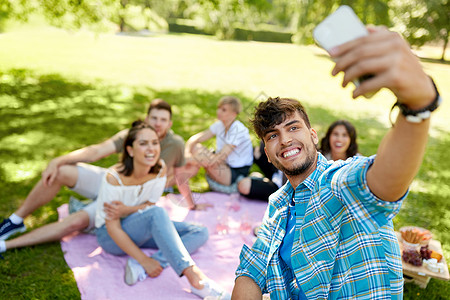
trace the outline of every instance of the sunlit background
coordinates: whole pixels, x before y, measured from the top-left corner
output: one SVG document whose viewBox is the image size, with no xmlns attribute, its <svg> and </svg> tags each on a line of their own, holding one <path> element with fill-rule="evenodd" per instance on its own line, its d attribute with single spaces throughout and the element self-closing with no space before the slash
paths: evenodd
<svg viewBox="0 0 450 300">
<path fill-rule="evenodd" d="M 349 4 L 366 24 L 386 25 L 404 36 L 413 46 L 427 73 L 433 76 L 444 99 L 443 105 L 433 116 L 430 138 L 424 163 L 395 222 L 396 229 L 408 224 L 429 228 L 442 243 L 446 260 L 450 259 L 450 106 L 450 65 L 446 51 L 449 34 L 450 0 L 417 1 L 383 0 L 338 1 L 286 0 L 167 1 L 101 0 L 70 1 L 42 0 L 2 0 L 0 6 L 0 214 L 5 218 L 18 207 L 36 182 L 50 159 L 76 149 L 105 140 L 137 118 L 143 118 L 150 100 L 157 97 L 163 98 L 173 105 L 175 131 L 186 139 L 214 122 L 217 99 L 226 94 L 238 95 L 246 107 L 239 118 L 246 123 L 255 103 L 269 96 L 285 96 L 300 99 L 306 104 L 313 125 L 322 137 L 328 125 L 335 120 L 345 118 L 356 125 L 361 154 L 368 155 L 376 153 L 378 143 L 390 125 L 389 110 L 395 99 L 389 91 L 381 91 L 371 99 L 350 100 L 353 87 L 341 88 L 341 75 L 333 78 L 330 74 L 333 64 L 324 51 L 314 45 L 310 32 L 318 23 L 341 4 Z M 79 294 L 72 273 L 65 263 L 58 243 L 8 252 L 5 261 L 0 261 L 0 289 L 4 298 L 77 298 Z M 425 290 L 408 283 L 405 288 L 405 299 L 445 299 L 450 292 L 449 283 L 433 279 Z M 26 220 L 26 226 L 33 228 L 57 219 L 56 207 L 67 202 L 71 192 L 64 188 L 52 203 L 38 210 Z M 201 173 L 190 182 L 193 190 L 201 192 L 208 189 Z M 107 167 L 117 162 L 117 154 L 95 163 Z"/>
</svg>

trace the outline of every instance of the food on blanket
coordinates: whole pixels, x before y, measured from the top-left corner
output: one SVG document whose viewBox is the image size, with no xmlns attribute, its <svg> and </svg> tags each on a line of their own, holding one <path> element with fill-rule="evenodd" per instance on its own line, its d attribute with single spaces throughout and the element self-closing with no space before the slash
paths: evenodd
<svg viewBox="0 0 450 300">
<path fill-rule="evenodd" d="M 416 227 L 404 227 L 400 229 L 402 239 L 405 241 L 412 244 L 418 244 L 427 245 L 430 239 L 431 239 L 431 235 L 430 231 Z"/>
<path fill-rule="evenodd" d="M 415 266 L 421 266 L 422 264 L 422 258 L 419 252 L 415 250 L 404 250 L 402 255 L 402 259 L 407 263 L 409 263 Z"/>
<path fill-rule="evenodd" d="M 420 254 L 423 260 L 424 259 L 430 259 L 431 257 L 432 250 L 430 250 L 428 249 L 428 245 L 424 246 L 423 245 L 420 249 Z"/>
<path fill-rule="evenodd" d="M 423 259 L 423 263 L 430 271 L 435 272 L 444 273 L 444 264 L 442 263 L 438 263 L 438 261 L 434 258 L 430 258 L 432 259 L 424 260 Z"/>
<path fill-rule="evenodd" d="M 439 253 L 433 250 L 431 250 L 431 252 L 430 257 L 436 259 L 438 263 L 442 258 L 442 255 Z"/>
</svg>

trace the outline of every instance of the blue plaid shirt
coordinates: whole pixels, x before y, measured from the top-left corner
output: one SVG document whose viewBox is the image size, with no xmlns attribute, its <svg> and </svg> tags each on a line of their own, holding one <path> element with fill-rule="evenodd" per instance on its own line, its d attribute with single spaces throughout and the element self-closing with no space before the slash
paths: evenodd
<svg viewBox="0 0 450 300">
<path fill-rule="evenodd" d="M 373 162 L 375 155 L 369 158 L 360 156 L 337 162 L 327 161 L 319 152 L 316 170 L 295 189 L 294 199 L 296 212 L 296 227 L 291 261 L 294 272 L 289 272 L 286 265 L 280 257 L 279 248 L 285 235 L 289 202 L 293 195 L 294 190 L 289 181 L 270 197 L 268 206 L 256 241 L 251 249 L 244 245 L 240 257 L 240 263 L 235 276 L 248 276 L 256 282 L 264 293 L 270 293 L 271 299 L 289 299 L 299 293 L 298 282 L 308 299 L 402 299 L 403 289 L 402 265 L 398 242 L 393 229 L 392 219 L 400 209 L 402 201 L 389 202 L 377 198 L 369 189 L 366 178 L 367 171 Z"/>
</svg>

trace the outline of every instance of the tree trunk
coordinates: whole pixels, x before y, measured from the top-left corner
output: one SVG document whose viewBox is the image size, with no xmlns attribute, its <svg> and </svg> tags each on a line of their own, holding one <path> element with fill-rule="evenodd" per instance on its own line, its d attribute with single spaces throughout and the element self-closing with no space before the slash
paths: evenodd
<svg viewBox="0 0 450 300">
<path fill-rule="evenodd" d="M 120 17 L 120 25 L 119 23 L 120 28 L 120 32 L 124 32 L 125 28 L 125 20 L 124 15 L 126 7 L 128 3 L 128 0 L 122 0 L 120 1 L 121 7 L 122 7 L 120 13 L 119 11 Z"/>
<path fill-rule="evenodd" d="M 120 19 L 120 25 L 119 23 L 120 32 L 124 32 L 125 24 L 125 22 L 123 18 L 121 16 Z"/>
<path fill-rule="evenodd" d="M 449 32 L 444 40 L 443 50 L 442 52 L 441 61 L 444 61 L 445 60 L 445 56 L 446 48 L 448 44 L 449 36 Z"/>
</svg>

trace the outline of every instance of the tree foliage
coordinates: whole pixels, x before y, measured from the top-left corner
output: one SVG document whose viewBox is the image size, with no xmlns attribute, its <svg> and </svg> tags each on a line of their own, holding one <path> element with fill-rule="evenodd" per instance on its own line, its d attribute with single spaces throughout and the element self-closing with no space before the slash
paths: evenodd
<svg viewBox="0 0 450 300">
<path fill-rule="evenodd" d="M 22 0 L 0 0 L 0 32 L 3 30 L 4 24 L 6 20 L 10 19 L 14 19 L 24 21 L 26 21 L 29 13 L 35 9 L 35 5 L 32 1 Z"/>
<path fill-rule="evenodd" d="M 179 5 L 178 16 L 195 20 L 203 25 L 205 31 L 209 33 L 214 34 L 220 38 L 225 39 L 232 38 L 234 30 L 237 24 L 251 28 L 262 22 L 267 17 L 267 13 L 272 5 L 266 0 L 202 0 L 198 1 L 192 0 L 180 0 Z"/>
<path fill-rule="evenodd" d="M 312 29 L 340 5 L 347 5 L 353 8 L 355 12 L 365 24 L 378 24 L 390 26 L 391 22 L 389 16 L 389 9 L 388 4 L 389 0 L 294 0 L 273 0 L 274 8 L 273 17 L 281 24 L 289 27 L 292 31 L 296 33 L 294 37 L 295 42 L 304 43 L 312 43 Z"/>
<path fill-rule="evenodd" d="M 40 0 L 40 9 L 49 22 L 53 25 L 65 28 L 78 29 L 84 26 L 107 26 L 108 21 L 110 21 L 114 11 L 117 9 L 117 1 L 111 0 L 101 0 L 103 1 L 91 0 L 76 1 L 72 0 Z"/>
<path fill-rule="evenodd" d="M 167 28 L 167 21 L 178 18 L 191 20 L 202 27 L 205 32 L 214 34 L 220 38 L 228 39 L 233 37 L 234 29 L 238 27 L 257 30 L 264 26 L 283 28 L 293 34 L 294 43 L 312 43 L 312 29 L 340 5 L 348 5 L 352 7 L 363 23 L 389 26 L 396 25 L 412 45 L 420 46 L 427 42 L 438 41 L 443 42 L 443 60 L 448 42 L 450 27 L 450 0 L 289 0 L 115 0 L 1 0 L 0 5 L 0 29 L 2 20 L 10 18 L 25 20 L 30 12 L 34 10 L 38 11 L 46 17 L 53 26 L 75 29 L 86 26 L 99 30 L 114 28 L 120 31 L 147 29 L 154 30 Z"/>
<path fill-rule="evenodd" d="M 399 0 L 394 10 L 396 23 L 400 25 L 400 30 L 405 37 L 412 45 L 421 46 L 428 42 L 442 42 L 442 53 L 441 60 L 445 60 L 445 54 L 449 39 L 450 31 L 450 0 L 411 0 L 406 2 Z"/>
<path fill-rule="evenodd" d="M 150 0 L 2 0 L 0 3 L 0 20 L 13 19 L 25 21 L 31 13 L 35 13 L 43 15 L 51 25 L 68 29 L 79 29 L 83 27 L 87 27 L 96 31 L 115 30 L 124 31 L 127 26 L 129 29 L 158 28 L 167 28 L 167 23 L 152 10 Z"/>
</svg>

